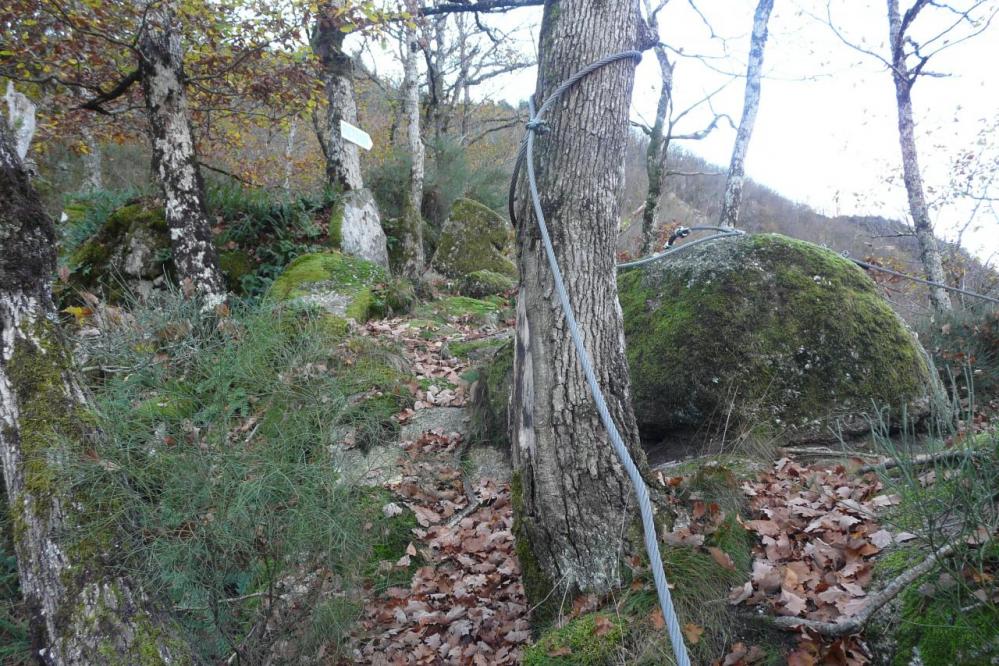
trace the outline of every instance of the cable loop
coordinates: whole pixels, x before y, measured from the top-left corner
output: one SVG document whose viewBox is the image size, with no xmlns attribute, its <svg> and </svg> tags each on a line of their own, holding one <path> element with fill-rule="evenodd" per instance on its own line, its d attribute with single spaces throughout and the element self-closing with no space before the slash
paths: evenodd
<svg viewBox="0 0 999 666">
<path fill-rule="evenodd" d="M 514 171 L 509 194 L 509 205 L 512 223 L 517 226 L 515 211 L 516 188 L 521 168 L 526 165 L 530 198 L 557 295 L 578 360 L 585 377 L 597 411 L 613 448 L 634 487 L 642 523 L 644 540 L 653 579 L 677 666 L 691 666 L 681 628 L 673 606 L 660 552 L 649 491 L 614 422 L 594 370 L 571 305 L 544 216 L 536 179 L 533 157 L 534 140 L 545 113 L 563 93 L 589 74 L 613 62 L 630 58 L 641 60 L 641 52 L 629 51 L 604 57 L 579 71 L 556 88 L 536 112 L 532 98 L 528 99 L 530 122 Z"/>
</svg>

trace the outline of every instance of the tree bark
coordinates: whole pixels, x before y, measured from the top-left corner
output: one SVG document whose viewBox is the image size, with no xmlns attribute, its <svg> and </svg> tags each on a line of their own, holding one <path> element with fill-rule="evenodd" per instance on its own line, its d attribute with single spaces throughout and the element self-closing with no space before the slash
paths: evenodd
<svg viewBox="0 0 999 666">
<path fill-rule="evenodd" d="M 672 103 L 673 67 L 664 48 L 657 45 L 654 49 L 660 67 L 662 86 L 658 102 L 655 120 L 649 134 L 650 141 L 646 154 L 646 165 L 648 180 L 648 190 L 643 214 L 641 255 L 651 254 L 654 249 L 656 212 L 661 194 L 665 187 L 666 167 L 669 145 L 669 136 L 666 130 Z M 658 36 L 658 26 L 653 15 L 650 19 L 650 27 Z"/>
<path fill-rule="evenodd" d="M 905 53 L 905 32 L 899 12 L 898 0 L 888 0 L 889 38 L 892 55 L 892 73 L 896 94 L 899 136 L 902 159 L 904 180 L 915 233 L 920 250 L 920 257 L 927 279 L 942 284 L 946 282 L 941 256 L 937 244 L 925 199 L 914 134 L 914 123 L 911 96 L 911 90 L 915 80 L 908 68 Z M 949 295 L 944 288 L 930 287 L 930 302 L 937 312 L 951 311 L 952 305 Z"/>
<path fill-rule="evenodd" d="M 295 153 L 295 142 L 298 125 L 298 117 L 293 117 L 290 122 L 287 135 L 284 156 L 285 163 L 284 166 L 284 178 L 282 187 L 286 194 L 290 196 L 292 187 L 293 164 Z"/>
<path fill-rule="evenodd" d="M 421 209 L 423 197 L 425 166 L 425 149 L 421 136 L 419 83 L 417 66 L 420 50 L 415 29 L 407 28 L 405 34 L 406 46 L 404 66 L 403 94 L 404 110 L 407 120 L 407 140 L 411 158 L 410 179 L 405 208 L 401 241 L 403 254 L 402 271 L 406 277 L 417 278 L 422 274 L 425 263 L 422 234 L 423 223 Z"/>
<path fill-rule="evenodd" d="M 89 127 L 84 126 L 82 130 L 83 137 L 88 151 L 83 156 L 83 161 L 85 172 L 85 187 L 90 191 L 98 191 L 104 188 L 102 169 L 102 152 L 100 144 Z"/>
<path fill-rule="evenodd" d="M 521 281 L 518 302 L 511 422 L 515 476 L 515 512 L 519 552 L 525 572 L 541 572 L 524 576 L 530 598 L 537 600 L 555 587 L 604 593 L 619 583 L 622 545 L 633 490 L 615 455 L 594 406 L 553 287 L 553 279 L 527 196 L 519 202 L 518 259 Z M 535 157 L 541 201 L 572 305 L 612 415 L 640 468 L 646 466 L 631 405 L 620 307 L 617 300 L 615 252 L 634 63 L 624 59 L 590 74 L 561 98 L 545 120 L 550 130 L 536 138 Z M 636 48 L 639 0 L 550 0 L 546 5 L 541 29 L 539 75 L 535 97 L 539 102 L 576 71 L 606 55 Z"/>
<path fill-rule="evenodd" d="M 177 25 L 177 0 L 170 0 L 150 7 L 138 45 L 141 56 L 141 80 L 150 125 L 154 171 L 157 175 L 164 193 L 166 222 L 169 228 L 174 264 L 186 293 L 199 293 L 209 308 L 223 302 L 227 297 L 224 278 L 220 269 L 209 218 L 203 196 L 203 186 L 189 113 L 179 29 Z"/>
<path fill-rule="evenodd" d="M 342 220 L 340 226 L 342 251 L 366 259 L 388 268 L 387 244 L 376 202 L 372 194 L 364 188 L 360 165 L 359 147 L 344 139 L 341 133 L 341 120 L 354 125 L 358 124 L 353 82 L 353 64 L 349 56 L 343 51 L 344 33 L 341 13 L 349 5 L 348 0 L 333 0 L 324 5 L 317 20 L 312 46 L 322 65 L 327 101 L 327 117 L 324 155 L 326 159 L 326 172 L 328 184 L 344 192 Z"/>
<path fill-rule="evenodd" d="M 349 56 L 342 50 L 346 33 L 341 30 L 339 14 L 347 5 L 347 0 L 333 0 L 326 4 L 318 19 L 313 39 L 313 50 L 321 62 L 327 101 L 327 117 L 325 143 L 327 182 L 347 192 L 364 188 L 360 166 L 359 148 L 342 137 L 340 129 L 340 120 L 357 125 L 357 114 L 353 83 L 353 65 Z"/>
<path fill-rule="evenodd" d="M 0 122 L 0 285 L 0 457 L 11 517 L 21 590 L 32 617 L 33 646 L 45 664 L 84 665 L 103 663 L 191 663 L 191 654 L 137 586 L 110 566 L 114 535 L 104 540 L 79 529 L 89 510 L 86 497 L 73 495 L 72 484 L 63 478 L 62 461 L 84 459 L 89 435 L 83 393 L 71 371 L 71 355 L 61 338 L 49 283 L 56 266 L 55 231 L 16 154 L 6 127 Z"/>
<path fill-rule="evenodd" d="M 720 227 L 735 227 L 738 223 L 744 183 L 744 164 L 754 126 L 760 99 L 762 67 L 766 42 L 768 35 L 768 23 L 774 0 L 760 0 L 755 11 L 747 70 L 743 110 L 732 153 L 719 222 Z"/>
</svg>

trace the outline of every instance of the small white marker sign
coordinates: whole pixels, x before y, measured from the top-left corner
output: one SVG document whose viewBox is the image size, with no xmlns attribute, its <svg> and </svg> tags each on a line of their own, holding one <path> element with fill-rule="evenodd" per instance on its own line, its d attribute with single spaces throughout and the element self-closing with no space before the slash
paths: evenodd
<svg viewBox="0 0 999 666">
<path fill-rule="evenodd" d="M 373 142 L 369 134 L 357 127 L 345 121 L 341 120 L 340 125 L 341 136 L 345 139 L 359 146 L 365 150 L 370 150 L 373 146 Z"/>
</svg>

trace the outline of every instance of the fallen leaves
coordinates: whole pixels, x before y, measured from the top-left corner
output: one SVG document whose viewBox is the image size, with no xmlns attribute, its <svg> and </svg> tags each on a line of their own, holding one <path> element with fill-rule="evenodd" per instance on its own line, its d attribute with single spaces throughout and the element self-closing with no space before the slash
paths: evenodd
<svg viewBox="0 0 999 666">
<path fill-rule="evenodd" d="M 866 603 L 866 588 L 872 577 L 871 558 L 894 542 L 915 538 L 913 534 L 902 533 L 894 537 L 876 523 L 877 509 L 897 505 L 899 497 L 883 493 L 880 481 L 872 473 L 857 478 L 848 474 L 843 466 L 825 467 L 817 466 L 805 467 L 785 456 L 757 481 L 743 487 L 756 518 L 744 522 L 745 527 L 759 536 L 750 581 L 732 589 L 728 602 L 734 605 L 761 605 L 780 615 L 830 622 L 858 614 Z M 862 641 L 856 636 L 830 640 L 802 631 L 797 647 L 788 657 L 788 664 L 809 664 L 830 663 L 857 665 L 869 663 L 869 657 Z"/>
</svg>

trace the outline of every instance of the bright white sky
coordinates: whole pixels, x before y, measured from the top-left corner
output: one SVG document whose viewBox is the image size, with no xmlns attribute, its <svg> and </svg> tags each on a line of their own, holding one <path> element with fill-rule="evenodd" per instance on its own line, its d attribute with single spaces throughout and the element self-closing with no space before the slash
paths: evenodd
<svg viewBox="0 0 999 666">
<path fill-rule="evenodd" d="M 824 22 L 827 0 L 775 0 L 765 59 L 765 71 L 760 108 L 746 166 L 748 176 L 782 194 L 828 214 L 866 214 L 908 219 L 898 146 L 894 90 L 889 73 L 881 63 L 844 45 Z M 929 197 L 948 189 L 954 157 L 974 146 L 981 128 L 999 121 L 999 83 L 995 69 L 999 59 L 999 20 L 985 34 L 940 53 L 928 68 L 949 76 L 921 78 L 913 90 L 917 143 Z M 671 0 L 660 19 L 663 41 L 688 53 L 707 53 L 722 58 L 709 61 L 724 71 L 744 73 L 755 0 L 699 0 L 697 4 L 725 42 L 714 40 L 686 0 Z M 840 31 L 853 42 L 885 54 L 887 24 L 885 2 L 875 0 L 832 0 L 832 16 Z M 730 80 L 691 58 L 676 58 L 674 93 L 679 110 Z M 634 119 L 652 119 L 658 97 L 659 69 L 650 53 L 637 69 L 632 114 Z M 517 103 L 534 91 L 536 71 L 532 69 L 497 79 L 479 91 L 479 96 Z M 999 249 L 999 219 L 993 211 L 980 211 L 975 229 L 965 235 L 965 245 L 985 260 Z M 488 23 L 510 31 L 518 27 L 524 49 L 534 53 L 541 8 L 525 8 L 501 17 L 489 17 Z M 728 165 L 734 132 L 725 126 L 703 141 L 690 143 L 684 147 L 717 164 Z M 942 205 L 933 215 L 938 232 L 949 239 L 967 222 L 971 208 L 968 203 Z M 712 101 L 716 111 L 728 113 L 737 123 L 741 110 L 744 81 L 735 79 Z M 935 34 L 948 15 L 928 12 L 917 25 L 916 35 Z M 712 115 L 706 108 L 677 129 L 681 132 L 700 129 Z"/>
</svg>

